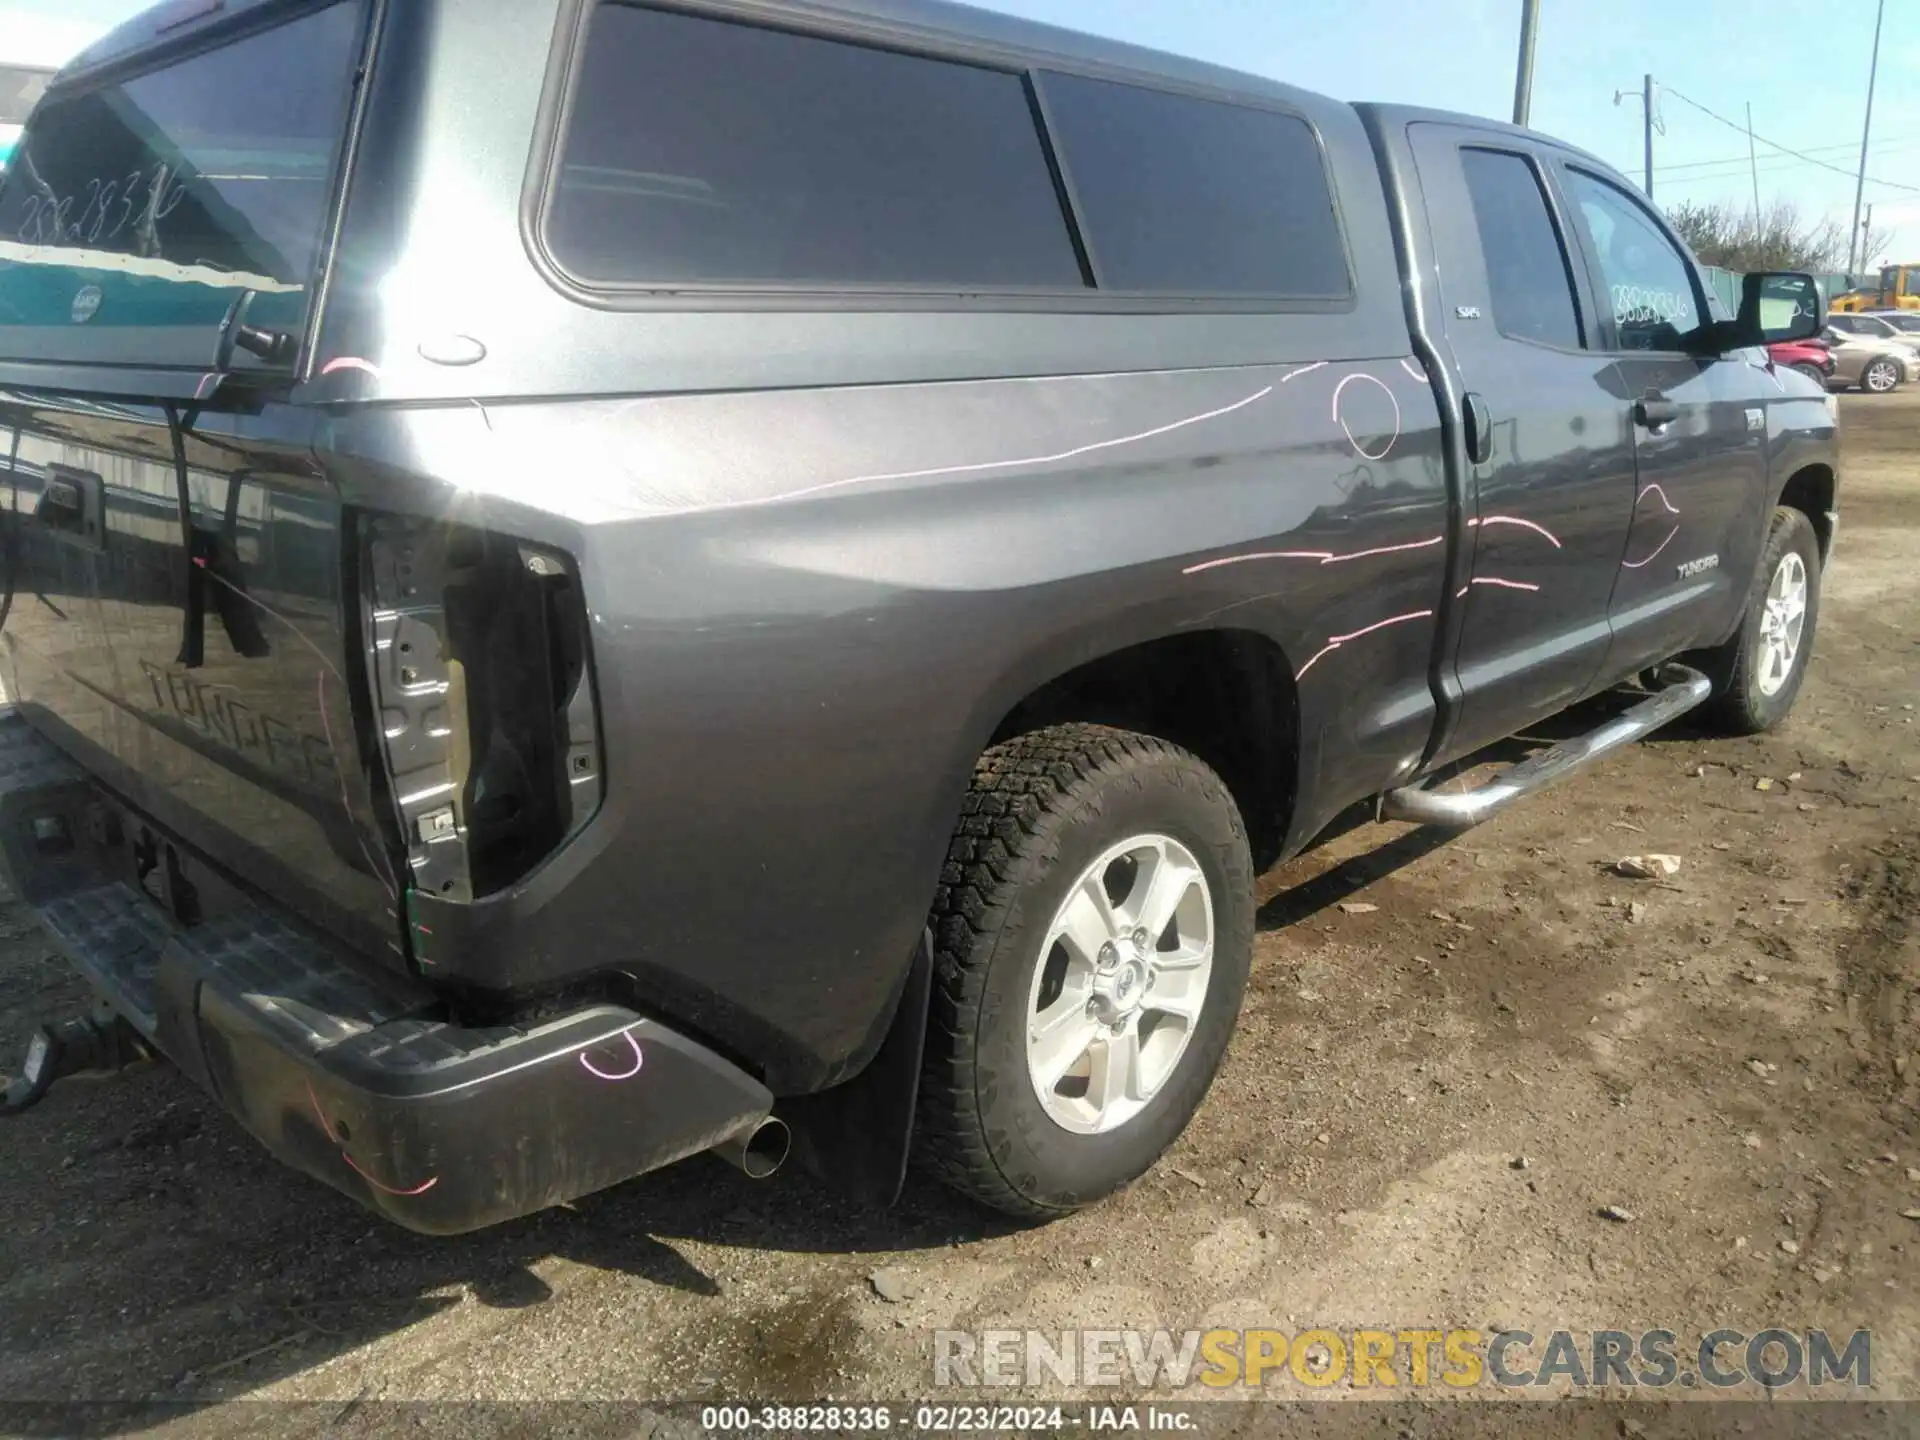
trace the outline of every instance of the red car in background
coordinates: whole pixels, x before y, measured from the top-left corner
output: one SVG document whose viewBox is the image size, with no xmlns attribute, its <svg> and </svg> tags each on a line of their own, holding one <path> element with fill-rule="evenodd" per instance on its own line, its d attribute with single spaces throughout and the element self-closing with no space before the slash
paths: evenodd
<svg viewBox="0 0 1920 1440">
<path fill-rule="evenodd" d="M 1777 367 L 1792 369 L 1812 379 L 1824 389 L 1835 372 L 1837 362 L 1830 347 L 1822 341 L 1814 338 L 1768 345 L 1770 361 Z"/>
</svg>

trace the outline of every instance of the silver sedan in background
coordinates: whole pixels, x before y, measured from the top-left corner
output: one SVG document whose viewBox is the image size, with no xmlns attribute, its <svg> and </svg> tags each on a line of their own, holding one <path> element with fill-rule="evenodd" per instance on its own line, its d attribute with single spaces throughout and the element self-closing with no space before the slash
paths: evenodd
<svg viewBox="0 0 1920 1440">
<path fill-rule="evenodd" d="M 1823 332 L 1822 338 L 1832 350 L 1837 366 L 1828 384 L 1845 387 L 1855 386 L 1870 393 L 1883 394 L 1895 390 L 1902 384 L 1920 380 L 1920 354 L 1910 342 L 1854 333 L 1836 327 L 1830 323 Z"/>
</svg>

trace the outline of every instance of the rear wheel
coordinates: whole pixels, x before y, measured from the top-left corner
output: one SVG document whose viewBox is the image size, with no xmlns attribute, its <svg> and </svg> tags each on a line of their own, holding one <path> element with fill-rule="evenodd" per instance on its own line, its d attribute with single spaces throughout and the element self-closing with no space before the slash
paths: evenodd
<svg viewBox="0 0 1920 1440">
<path fill-rule="evenodd" d="M 1777 508 L 1740 630 L 1727 645 L 1709 655 L 1705 668 L 1716 684 L 1708 715 L 1721 728 L 1734 734 L 1754 734 L 1773 728 L 1789 714 L 1801 687 L 1815 636 L 1819 605 L 1821 566 L 1818 540 L 1808 517 L 1798 509 Z"/>
<path fill-rule="evenodd" d="M 1031 1218 L 1063 1214 L 1109 1195 L 1148 1169 L 1182 1132 L 1212 1083 L 1241 1004 L 1253 936 L 1252 862 L 1239 810 L 1218 776 L 1190 753 L 1158 739 L 1097 726 L 1067 724 L 994 746 L 979 761 L 933 908 L 935 988 L 916 1135 L 918 1159 L 947 1184 L 995 1208 Z"/>
<path fill-rule="evenodd" d="M 1882 357 L 1871 362 L 1862 373 L 1861 387 L 1868 392 L 1878 394 L 1889 393 L 1897 388 L 1901 380 L 1900 366 L 1891 358 Z"/>
</svg>

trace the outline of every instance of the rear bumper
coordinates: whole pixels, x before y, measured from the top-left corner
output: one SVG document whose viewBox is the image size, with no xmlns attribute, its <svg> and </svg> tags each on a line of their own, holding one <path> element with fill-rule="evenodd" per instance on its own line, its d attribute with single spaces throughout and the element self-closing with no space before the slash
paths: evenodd
<svg viewBox="0 0 1920 1440">
<path fill-rule="evenodd" d="M 707 1148 L 756 1124 L 771 1108 L 771 1096 L 757 1081 L 712 1051 L 630 1010 L 600 1003 L 515 1026 L 479 1029 L 447 1023 L 442 1002 L 425 986 L 358 966 L 318 935 L 239 892 L 100 787 L 11 708 L 0 708 L 0 855 L 10 882 L 101 995 L 278 1157 L 413 1230 L 445 1234 L 472 1230 L 572 1199 Z M 185 925 L 149 894 L 132 853 L 144 841 L 158 846 L 166 866 L 214 900 L 204 918 Z"/>
</svg>

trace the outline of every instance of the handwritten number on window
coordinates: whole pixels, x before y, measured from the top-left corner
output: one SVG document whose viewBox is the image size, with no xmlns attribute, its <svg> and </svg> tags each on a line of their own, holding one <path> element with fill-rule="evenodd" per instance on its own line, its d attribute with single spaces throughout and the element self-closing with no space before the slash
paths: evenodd
<svg viewBox="0 0 1920 1440">
<path fill-rule="evenodd" d="M 49 192 L 28 198 L 16 237 L 23 244 L 66 246 L 111 244 L 127 233 L 131 225 L 140 242 L 138 252 L 152 256 L 162 249 L 156 228 L 186 200 L 187 187 L 174 168 L 163 162 L 148 170 L 137 168 L 120 181 L 89 178 L 80 194 L 61 196 Z"/>
</svg>

